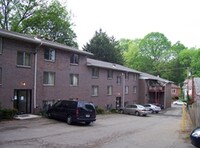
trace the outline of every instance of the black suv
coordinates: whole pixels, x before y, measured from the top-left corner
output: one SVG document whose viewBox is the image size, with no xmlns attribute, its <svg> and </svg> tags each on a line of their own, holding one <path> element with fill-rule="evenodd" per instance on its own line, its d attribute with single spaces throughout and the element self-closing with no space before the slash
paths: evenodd
<svg viewBox="0 0 200 148">
<path fill-rule="evenodd" d="M 62 100 L 58 101 L 47 110 L 47 115 L 49 118 L 53 118 L 65 120 L 69 125 L 76 122 L 83 122 L 87 125 L 88 125 L 92 122 L 96 121 L 96 112 L 95 108 L 93 104 L 85 101 L 81 101 L 75 100 L 77 101 L 69 100 Z"/>
</svg>

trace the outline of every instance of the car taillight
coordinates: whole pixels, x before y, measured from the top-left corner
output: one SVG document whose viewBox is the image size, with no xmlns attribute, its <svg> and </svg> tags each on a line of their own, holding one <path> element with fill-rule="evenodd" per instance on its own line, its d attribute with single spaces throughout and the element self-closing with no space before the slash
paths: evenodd
<svg viewBox="0 0 200 148">
<path fill-rule="evenodd" d="M 79 109 L 76 109 L 76 116 L 80 115 L 79 114 Z"/>
</svg>

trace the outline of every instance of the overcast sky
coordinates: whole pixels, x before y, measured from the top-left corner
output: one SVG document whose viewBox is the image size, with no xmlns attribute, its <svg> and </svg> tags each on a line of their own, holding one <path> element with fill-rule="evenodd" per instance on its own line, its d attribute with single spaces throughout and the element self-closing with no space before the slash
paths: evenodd
<svg viewBox="0 0 200 148">
<path fill-rule="evenodd" d="M 100 28 L 104 31 L 110 36 L 114 36 L 118 40 L 122 38 L 134 39 L 138 38 L 142 38 L 149 33 L 154 32 L 158 32 L 162 33 L 173 43 L 179 41 L 188 47 L 200 47 L 200 0 L 67 0 L 67 10 L 72 12 L 73 16 L 72 21 L 76 26 L 72 27 L 77 36 L 77 40 L 80 49 L 89 41 Z"/>
</svg>

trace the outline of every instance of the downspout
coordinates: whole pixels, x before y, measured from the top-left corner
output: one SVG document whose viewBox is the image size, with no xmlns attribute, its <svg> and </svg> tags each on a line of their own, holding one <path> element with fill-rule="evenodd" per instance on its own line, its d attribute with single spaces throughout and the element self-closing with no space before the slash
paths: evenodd
<svg viewBox="0 0 200 148">
<path fill-rule="evenodd" d="M 34 89 L 33 95 L 34 99 L 33 97 L 33 102 L 34 112 L 34 114 L 37 107 L 37 53 L 40 48 L 42 45 L 42 41 L 40 39 L 36 38 L 35 39 L 35 40 L 40 41 L 39 45 L 37 46 L 34 54 L 35 58 L 35 59 L 34 63 L 35 61 L 34 66 L 35 64 L 34 69 L 34 88 L 33 91 Z"/>
</svg>

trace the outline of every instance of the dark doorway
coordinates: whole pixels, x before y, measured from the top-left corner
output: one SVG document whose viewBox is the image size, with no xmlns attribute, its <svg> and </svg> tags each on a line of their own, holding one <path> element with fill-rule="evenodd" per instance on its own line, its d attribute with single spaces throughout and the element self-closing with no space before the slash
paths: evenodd
<svg viewBox="0 0 200 148">
<path fill-rule="evenodd" d="M 121 107 L 121 97 L 116 97 L 116 109 L 120 109 Z"/>
<path fill-rule="evenodd" d="M 14 89 L 14 108 L 17 109 L 19 114 L 24 114 L 31 113 L 31 90 L 20 90 L 16 89 L 15 91 Z"/>
</svg>

